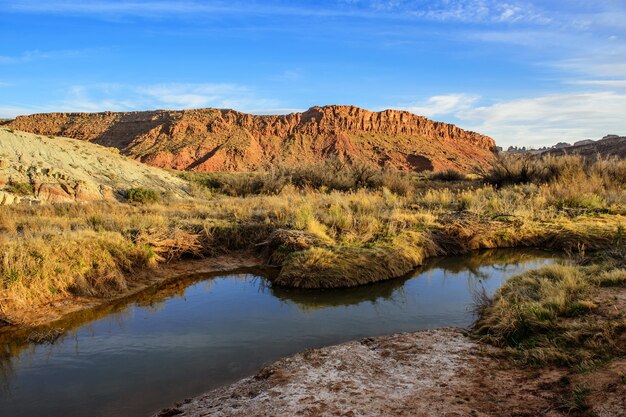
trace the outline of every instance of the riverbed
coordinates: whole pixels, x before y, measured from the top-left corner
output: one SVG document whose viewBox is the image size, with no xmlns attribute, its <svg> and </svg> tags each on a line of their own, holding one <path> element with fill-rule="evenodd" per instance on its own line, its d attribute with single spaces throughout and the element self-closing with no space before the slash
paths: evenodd
<svg viewBox="0 0 626 417">
<path fill-rule="evenodd" d="M 15 416 L 146 416 L 174 402 L 232 382 L 252 374 L 265 364 L 296 352 L 366 337 L 444 327 L 469 327 L 475 318 L 472 308 L 476 295 L 482 292 L 491 294 L 508 278 L 524 271 L 556 262 L 559 257 L 552 253 L 534 250 L 498 250 L 457 257 L 436 258 L 406 277 L 350 289 L 328 290 L 305 290 L 274 288 L 266 277 L 272 271 L 244 270 L 229 274 L 193 276 L 142 292 L 134 297 L 94 311 L 77 314 L 49 327 L 53 335 L 55 329 L 63 330 L 63 335 L 38 344 L 14 340 L 9 334 L 2 335 L 3 356 L 0 365 L 0 414 Z"/>
</svg>

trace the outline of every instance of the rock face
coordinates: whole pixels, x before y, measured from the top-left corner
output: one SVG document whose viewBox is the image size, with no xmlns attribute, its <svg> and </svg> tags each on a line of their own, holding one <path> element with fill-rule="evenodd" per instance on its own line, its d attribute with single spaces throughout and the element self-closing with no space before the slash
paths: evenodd
<svg viewBox="0 0 626 417">
<path fill-rule="evenodd" d="M 17 117 L 7 127 L 39 134 L 65 136 L 119 149 L 123 154 L 158 167 L 195 171 L 236 170 L 241 171 L 252 170 L 281 161 L 288 163 L 312 162 L 333 155 L 345 160 L 370 162 L 382 166 L 389 165 L 402 170 L 437 170 L 454 169 L 465 171 L 485 166 L 492 157 L 495 144 L 491 138 L 472 132 L 465 131 L 453 125 L 437 122 L 403 111 L 389 110 L 373 112 L 350 106 L 312 107 L 303 113 L 273 116 L 257 116 L 231 110 L 211 109 L 117 113 L 51 113 Z"/>
<path fill-rule="evenodd" d="M 81 141 L 56 137 L 44 137 L 29 133 L 17 132 L 0 128 L 0 205 L 7 205 L 19 203 L 49 203 L 80 202 L 118 199 L 129 188 L 141 187 L 148 188 L 176 197 L 188 195 L 188 183 L 163 170 L 145 165 L 121 155 L 117 151 Z"/>
</svg>

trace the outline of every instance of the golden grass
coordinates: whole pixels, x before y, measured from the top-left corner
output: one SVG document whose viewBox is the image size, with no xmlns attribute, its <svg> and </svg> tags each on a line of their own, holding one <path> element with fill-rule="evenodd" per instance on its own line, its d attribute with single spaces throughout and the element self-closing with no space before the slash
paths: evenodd
<svg viewBox="0 0 626 417">
<path fill-rule="evenodd" d="M 280 273 L 273 283 L 278 285 L 303 288 L 326 288 L 349 287 L 366 284 L 401 276 L 422 264 L 425 259 L 441 252 L 430 237 L 418 232 L 409 231 L 389 240 L 366 246 L 342 246 L 331 248 L 323 248 L 315 247 L 295 253 L 285 261 Z"/>
<path fill-rule="evenodd" d="M 125 290 L 137 268 L 154 267 L 186 257 L 210 256 L 235 250 L 256 250 L 270 262 L 282 267 L 275 284 L 305 287 L 329 287 L 352 286 L 404 275 L 432 255 L 461 253 L 482 248 L 536 246 L 573 251 L 602 249 L 624 243 L 626 192 L 620 171 L 622 165 L 601 161 L 588 166 L 581 161 L 570 161 L 567 169 L 546 183 L 513 185 L 497 188 L 477 180 L 438 181 L 427 178 L 410 178 L 411 189 L 394 192 L 381 183 L 380 187 L 359 187 L 345 191 L 332 190 L 326 185 L 315 188 L 289 180 L 277 193 L 263 193 L 240 197 L 218 194 L 195 179 L 203 187 L 197 198 L 146 205 L 99 203 L 77 205 L 0 207 L 0 313 L 7 321 L 19 321 L 19 311 L 25 306 L 74 295 L 105 297 Z M 355 170 L 347 178 L 369 178 L 369 170 Z M 318 178 L 306 170 L 304 179 Z M 393 175 L 385 171 L 380 178 Z"/>
<path fill-rule="evenodd" d="M 598 295 L 598 287 L 622 285 L 626 284 L 626 272 L 623 267 L 626 250 L 623 246 L 611 252 L 612 256 L 594 260 L 591 265 L 567 264 L 549 266 L 511 278 L 498 291 L 492 300 L 485 300 L 480 310 L 480 318 L 475 327 L 475 333 L 483 340 L 503 348 L 523 363 L 542 365 L 549 363 L 587 368 L 620 352 L 618 340 L 626 330 L 626 322 L 620 314 L 614 315 L 613 307 L 599 312 L 602 302 Z"/>
</svg>

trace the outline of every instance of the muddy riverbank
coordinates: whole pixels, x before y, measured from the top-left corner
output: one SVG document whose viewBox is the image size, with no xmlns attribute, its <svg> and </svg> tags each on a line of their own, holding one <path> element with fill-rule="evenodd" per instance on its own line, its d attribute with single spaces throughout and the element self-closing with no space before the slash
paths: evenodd
<svg viewBox="0 0 626 417">
<path fill-rule="evenodd" d="M 194 398 L 185 400 L 158 413 L 157 417 L 174 416 L 188 417 L 323 416 L 433 416 L 548 416 L 552 417 L 585 416 L 619 417 L 626 415 L 626 385 L 623 381 L 626 361 L 617 359 L 589 373 L 577 374 L 562 368 L 521 368 L 499 357 L 499 349 L 474 341 L 460 329 L 440 329 L 372 338 L 306 351 L 284 359 L 262 369 L 254 376 Z"/>
<path fill-rule="evenodd" d="M 44 305 L 35 305 L 31 308 L 21 310 L 15 320 L 0 321 L 0 332 L 26 331 L 58 321 L 71 314 L 91 309 L 130 297 L 148 288 L 186 276 L 194 274 L 207 274 L 219 272 L 232 271 L 242 268 L 249 268 L 260 267 L 264 261 L 250 252 L 234 252 L 223 255 L 198 259 L 187 259 L 167 264 L 163 264 L 158 267 L 138 270 L 133 275 L 132 283 L 126 290 L 109 297 L 72 296 L 55 300 Z"/>
</svg>

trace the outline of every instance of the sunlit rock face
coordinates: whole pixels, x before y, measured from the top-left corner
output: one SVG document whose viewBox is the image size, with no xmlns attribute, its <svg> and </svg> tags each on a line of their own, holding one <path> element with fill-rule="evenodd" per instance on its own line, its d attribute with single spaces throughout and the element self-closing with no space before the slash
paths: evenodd
<svg viewBox="0 0 626 417">
<path fill-rule="evenodd" d="M 283 115 L 251 115 L 232 110 L 206 109 L 175 111 L 153 111 L 118 113 L 51 113 L 17 117 L 7 127 L 43 135 L 64 136 L 93 142 L 118 149 L 124 154 L 152 165 L 170 169 L 204 171 L 226 170 L 237 171 L 249 171 L 279 162 L 295 164 L 313 162 L 332 156 L 349 161 L 359 161 L 409 171 L 440 170 L 453 169 L 465 172 L 485 167 L 493 156 L 495 142 L 489 137 L 462 129 L 454 125 L 432 121 L 405 111 L 389 110 L 374 112 L 351 106 L 310 107 L 306 112 Z"/>
</svg>

